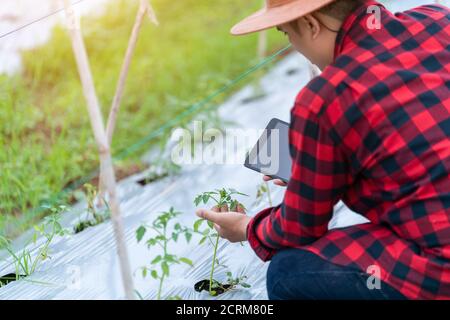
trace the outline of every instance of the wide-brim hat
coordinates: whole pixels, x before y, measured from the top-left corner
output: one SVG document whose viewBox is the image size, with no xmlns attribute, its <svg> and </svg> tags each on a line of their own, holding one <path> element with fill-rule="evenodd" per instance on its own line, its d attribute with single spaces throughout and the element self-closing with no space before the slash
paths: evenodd
<svg viewBox="0 0 450 320">
<path fill-rule="evenodd" d="M 264 8 L 249 16 L 237 24 L 230 30 L 233 35 L 242 35 L 260 31 L 284 24 L 293 21 L 328 5 L 337 0 L 266 0 L 266 4 Z"/>
</svg>

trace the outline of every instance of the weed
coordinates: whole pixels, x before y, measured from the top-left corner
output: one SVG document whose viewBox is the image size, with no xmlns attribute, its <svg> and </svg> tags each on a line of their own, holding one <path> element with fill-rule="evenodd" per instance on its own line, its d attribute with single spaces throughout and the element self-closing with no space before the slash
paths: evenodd
<svg viewBox="0 0 450 320">
<path fill-rule="evenodd" d="M 170 267 L 174 264 L 184 263 L 192 267 L 193 265 L 192 261 L 185 257 L 179 257 L 169 253 L 168 245 L 172 242 L 177 242 L 180 236 L 184 234 L 185 240 L 189 243 L 192 237 L 192 231 L 188 228 L 183 226 L 179 223 L 175 223 L 172 231 L 168 231 L 169 223 L 182 213 L 175 211 L 172 207 L 167 211 L 162 213 L 155 219 L 151 225 L 141 225 L 136 231 L 136 236 L 138 243 L 142 241 L 148 229 L 152 230 L 156 232 L 156 236 L 149 238 L 146 242 L 148 248 L 159 246 L 163 251 L 162 255 L 157 255 L 150 263 L 150 267 L 145 266 L 141 268 L 144 279 L 149 273 L 152 278 L 159 281 L 159 285 L 157 295 L 157 299 L 160 300 L 162 293 L 164 281 L 170 274 Z M 157 266 L 159 266 L 159 271 L 157 270 Z"/>
<path fill-rule="evenodd" d="M 87 206 L 86 215 L 83 221 L 80 214 L 79 221 L 76 226 L 75 224 L 74 231 L 75 234 L 80 232 L 90 227 L 95 226 L 102 223 L 109 218 L 110 214 L 110 209 L 108 205 L 106 200 L 103 198 L 101 202 L 105 204 L 105 208 L 102 210 L 98 210 L 95 204 L 97 196 L 97 188 L 90 184 L 84 184 L 85 197 L 87 202 Z"/>
</svg>

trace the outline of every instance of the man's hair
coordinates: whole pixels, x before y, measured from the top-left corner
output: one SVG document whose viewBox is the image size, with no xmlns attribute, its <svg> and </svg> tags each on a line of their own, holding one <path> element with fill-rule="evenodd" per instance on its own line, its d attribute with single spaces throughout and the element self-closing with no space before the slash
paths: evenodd
<svg viewBox="0 0 450 320">
<path fill-rule="evenodd" d="M 346 17 L 365 2 L 367 0 L 338 0 L 326 6 L 317 11 L 327 15 L 342 21 L 344 21 Z"/>
</svg>

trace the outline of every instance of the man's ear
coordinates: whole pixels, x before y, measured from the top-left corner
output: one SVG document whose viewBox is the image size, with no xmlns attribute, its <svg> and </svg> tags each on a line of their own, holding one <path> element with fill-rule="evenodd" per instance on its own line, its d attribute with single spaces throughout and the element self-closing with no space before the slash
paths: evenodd
<svg viewBox="0 0 450 320">
<path fill-rule="evenodd" d="M 308 30 L 309 30 L 312 39 L 315 40 L 319 35 L 321 30 L 321 26 L 319 21 L 313 16 L 310 14 L 307 15 L 303 17 L 303 18 Z"/>
</svg>

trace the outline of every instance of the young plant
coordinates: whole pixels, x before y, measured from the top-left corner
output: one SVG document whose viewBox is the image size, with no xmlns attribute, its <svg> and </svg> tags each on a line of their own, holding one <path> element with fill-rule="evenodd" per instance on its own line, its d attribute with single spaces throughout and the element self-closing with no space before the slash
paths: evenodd
<svg viewBox="0 0 450 320">
<path fill-rule="evenodd" d="M 234 189 L 227 189 L 223 188 L 221 189 L 216 189 L 215 191 L 205 192 L 197 196 L 194 201 L 195 205 L 199 207 L 199 203 L 208 204 L 211 200 L 217 208 L 228 207 L 230 211 L 237 211 L 239 207 L 243 208 L 245 211 L 245 207 L 232 196 L 238 195 L 243 196 L 247 196 L 246 194 L 239 192 Z M 200 219 L 195 221 L 193 229 L 195 233 L 199 233 L 203 236 L 198 244 L 203 244 L 207 239 L 213 245 L 213 256 L 209 280 L 209 284 L 208 288 L 210 295 L 215 296 L 219 294 L 217 290 L 219 282 L 213 279 L 216 266 L 221 265 L 217 259 L 217 250 L 219 239 L 217 232 L 211 232 L 215 230 L 212 222 L 207 221 L 208 228 L 202 231 L 198 230 L 205 219 Z M 215 241 L 212 239 L 215 238 Z"/>
<path fill-rule="evenodd" d="M 95 226 L 102 223 L 109 218 L 110 214 L 110 209 L 105 199 L 101 202 L 105 204 L 105 209 L 99 210 L 95 204 L 97 196 L 97 188 L 90 184 L 84 184 L 84 192 L 87 203 L 86 215 L 83 221 L 80 215 L 78 224 L 74 228 L 74 233 L 78 233 L 90 227 Z"/>
<path fill-rule="evenodd" d="M 176 222 L 171 232 L 169 229 L 169 223 L 182 213 L 176 211 L 171 207 L 169 211 L 164 212 L 153 221 L 151 225 L 141 225 L 136 231 L 136 236 L 138 243 L 142 241 L 148 229 L 153 230 L 156 234 L 156 235 L 146 240 L 147 247 L 150 248 L 158 246 L 162 249 L 163 253 L 155 257 L 150 263 L 151 266 L 142 267 L 142 276 L 145 278 L 149 272 L 152 278 L 159 281 L 159 285 L 157 295 L 157 299 L 160 300 L 162 293 L 164 281 L 170 274 L 170 267 L 174 264 L 184 263 L 192 267 L 193 265 L 192 261 L 185 257 L 179 257 L 169 253 L 169 244 L 172 242 L 177 242 L 180 236 L 184 234 L 185 240 L 189 243 L 192 237 L 192 231 Z"/>
<path fill-rule="evenodd" d="M 265 181 L 259 185 L 257 186 L 257 190 L 256 199 L 254 203 L 255 206 L 259 205 L 263 200 L 264 196 L 267 195 L 267 199 L 270 206 L 271 208 L 273 205 L 273 204 L 271 196 L 269 184 Z"/>
<path fill-rule="evenodd" d="M 61 205 L 57 207 L 48 207 L 52 215 L 46 217 L 41 225 L 35 225 L 31 242 L 20 251 L 17 253 L 13 250 L 10 240 L 0 236 L 0 243 L 12 258 L 15 270 L 15 273 L 2 278 L 2 283 L 5 284 L 29 276 L 34 273 L 41 263 L 45 260 L 51 258 L 49 254 L 50 246 L 53 241 L 56 237 L 68 234 L 68 231 L 62 227 L 60 223 L 61 213 L 66 210 L 66 207 Z M 36 245 L 37 241 L 41 236 L 46 240 L 35 249 L 37 251 L 34 253 L 28 248 L 31 243 Z"/>
</svg>

